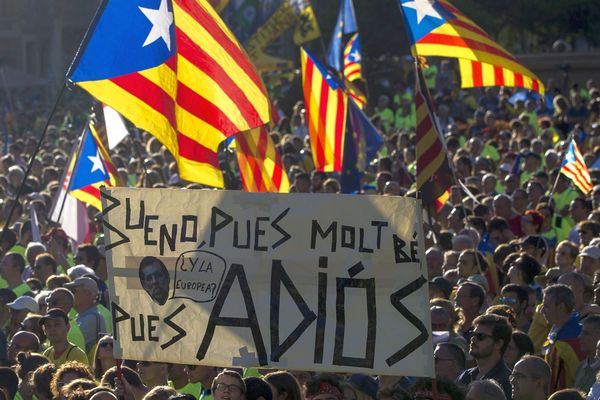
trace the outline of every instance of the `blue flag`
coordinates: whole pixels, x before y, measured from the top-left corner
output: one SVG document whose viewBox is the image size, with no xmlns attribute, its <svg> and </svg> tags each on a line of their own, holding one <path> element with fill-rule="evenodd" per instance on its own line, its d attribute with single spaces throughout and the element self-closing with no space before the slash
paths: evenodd
<svg viewBox="0 0 600 400">
<path fill-rule="evenodd" d="M 173 13 L 171 0 L 128 0 L 126 1 L 104 1 L 89 32 L 94 32 L 86 38 L 68 75 L 72 82 L 92 81 L 108 79 L 155 67 L 162 64 L 176 53 L 175 26 L 173 22 Z"/>
<path fill-rule="evenodd" d="M 342 193 L 351 193 L 360 189 L 360 182 L 363 172 L 371 161 L 377 156 L 377 152 L 384 143 L 384 140 L 375 127 L 364 113 L 353 101 L 349 101 L 349 109 L 350 123 L 351 129 L 346 130 L 344 149 L 344 154 L 341 181 Z"/>
<path fill-rule="evenodd" d="M 102 157 L 95 140 L 89 128 L 84 133 L 77 160 L 71 178 L 69 190 L 75 190 L 89 186 L 99 182 L 105 181 L 110 179 L 108 169 Z"/>
<path fill-rule="evenodd" d="M 330 66 L 341 72 L 342 70 L 342 40 L 343 34 L 349 34 L 357 31 L 357 24 L 352 0 L 342 0 L 338 16 L 332 37 L 328 54 L 327 61 Z"/>
</svg>

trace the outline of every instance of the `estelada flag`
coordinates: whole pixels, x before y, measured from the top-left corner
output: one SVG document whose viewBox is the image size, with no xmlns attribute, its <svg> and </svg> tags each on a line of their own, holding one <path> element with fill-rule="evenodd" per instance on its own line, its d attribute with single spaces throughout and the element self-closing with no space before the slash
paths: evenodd
<svg viewBox="0 0 600 400">
<path fill-rule="evenodd" d="M 438 211 L 448 197 L 448 192 L 453 180 L 453 175 L 448 161 L 446 149 L 436 123 L 433 112 L 433 107 L 425 81 L 420 66 L 416 65 L 417 80 L 416 84 L 415 99 L 417 123 L 416 130 L 416 163 L 417 167 L 416 186 L 421 193 L 423 205 L 434 205 Z"/>
<path fill-rule="evenodd" d="M 342 87 L 332 74 L 328 73 L 316 59 L 303 48 L 301 49 L 302 78 L 308 128 L 314 163 L 316 170 L 326 172 L 341 172 L 344 150 L 344 137 L 346 125 L 348 99 Z"/>
<path fill-rule="evenodd" d="M 75 156 L 69 163 L 66 176 L 68 180 L 68 193 L 82 202 L 90 204 L 99 210 L 102 210 L 100 194 L 100 186 L 119 186 L 118 175 L 115 168 L 110 159 L 108 154 L 99 140 L 93 126 L 89 125 L 87 129 L 83 133 L 79 147 Z"/>
<path fill-rule="evenodd" d="M 181 179 L 219 187 L 223 186 L 223 178 L 218 162 L 217 150 L 220 143 L 229 136 L 266 124 L 269 120 L 269 104 L 266 92 L 258 75 L 234 36 L 206 0 L 144 0 L 110 1 L 104 0 L 68 74 L 69 78 L 102 102 L 110 106 L 138 127 L 152 133 L 169 151 L 177 161 Z"/>
<path fill-rule="evenodd" d="M 561 166 L 561 173 L 567 177 L 586 195 L 590 193 L 593 187 L 589 171 L 583 159 L 583 157 L 575 141 L 571 139 L 566 153 Z"/>
<path fill-rule="evenodd" d="M 544 94 L 544 87 L 539 78 L 524 66 L 511 54 L 490 37 L 487 33 L 446 0 L 398 0 L 404 19 L 405 25 L 411 45 L 411 50 L 414 56 L 435 56 L 455 58 L 459 59 L 462 87 L 501 86 L 523 87 Z"/>
<path fill-rule="evenodd" d="M 281 160 L 281 157 L 267 129 L 263 126 L 246 132 L 241 132 L 235 136 L 236 151 L 240 175 L 244 191 L 251 192 L 278 192 L 285 193 L 289 192 L 289 181 Z"/>
</svg>

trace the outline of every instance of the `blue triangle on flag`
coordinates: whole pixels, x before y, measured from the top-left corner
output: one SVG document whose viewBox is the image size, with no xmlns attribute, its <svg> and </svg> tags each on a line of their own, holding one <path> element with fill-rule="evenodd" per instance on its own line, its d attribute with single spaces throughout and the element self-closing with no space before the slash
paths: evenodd
<svg viewBox="0 0 600 400">
<path fill-rule="evenodd" d="M 83 137 L 78 159 L 76 161 L 75 167 L 73 171 L 70 183 L 70 190 L 75 190 L 83 188 L 90 185 L 110 179 L 106 164 L 99 151 L 96 142 L 88 127 Z"/>
</svg>

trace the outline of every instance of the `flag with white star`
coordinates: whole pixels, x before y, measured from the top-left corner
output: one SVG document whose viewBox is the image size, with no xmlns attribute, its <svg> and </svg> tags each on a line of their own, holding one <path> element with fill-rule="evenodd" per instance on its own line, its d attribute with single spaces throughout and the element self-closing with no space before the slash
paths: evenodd
<svg viewBox="0 0 600 400">
<path fill-rule="evenodd" d="M 506 86 L 527 88 L 543 94 L 544 88 L 538 77 L 523 65 L 510 53 L 499 44 L 482 29 L 447 0 L 398 0 L 404 19 L 404 25 L 409 38 L 413 55 L 426 57 L 431 56 L 457 58 L 459 62 L 462 87 Z"/>
<path fill-rule="evenodd" d="M 583 159 L 583 157 L 575 141 L 571 139 L 566 153 L 561 166 L 561 173 L 570 179 L 576 187 L 577 187 L 586 195 L 591 192 L 593 187 L 589 171 Z"/>
<path fill-rule="evenodd" d="M 239 43 L 207 0 L 112 0 L 103 2 L 80 48 L 67 77 L 103 103 L 111 107 L 137 127 L 154 135 L 177 161 L 180 177 L 185 180 L 222 188 L 224 183 L 218 157 L 219 144 L 229 137 L 269 123 L 269 98 L 261 79 Z"/>
<path fill-rule="evenodd" d="M 74 169 L 71 176 L 70 189 L 71 191 L 83 188 L 99 182 L 110 180 L 110 177 L 107 166 L 100 152 L 97 144 L 89 128 L 87 128 L 83 135 Z"/>
<path fill-rule="evenodd" d="M 344 50 L 344 68 L 343 72 L 345 77 L 348 81 L 353 81 L 358 79 L 362 79 L 362 59 L 360 47 L 360 43 L 359 34 L 355 33 L 348 42 Z"/>
</svg>

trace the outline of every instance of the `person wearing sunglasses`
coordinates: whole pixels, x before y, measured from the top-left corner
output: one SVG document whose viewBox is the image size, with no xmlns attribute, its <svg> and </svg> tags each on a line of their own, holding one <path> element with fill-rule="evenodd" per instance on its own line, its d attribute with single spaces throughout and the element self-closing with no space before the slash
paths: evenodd
<svg viewBox="0 0 600 400">
<path fill-rule="evenodd" d="M 99 341 L 94 353 L 93 362 L 94 373 L 96 380 L 100 380 L 106 371 L 115 365 L 115 359 L 113 353 L 113 337 L 109 335 L 104 335 Z"/>
<path fill-rule="evenodd" d="M 507 284 L 502 288 L 501 293 L 500 302 L 511 307 L 514 312 L 516 320 L 517 328 L 522 331 L 527 332 L 531 324 L 531 320 L 526 313 L 526 311 L 529 305 L 529 296 L 525 286 L 514 284 Z"/>
<path fill-rule="evenodd" d="M 506 318 L 492 314 L 478 316 L 473 322 L 473 330 L 470 343 L 470 353 L 476 361 L 476 366 L 463 372 L 458 379 L 458 383 L 465 386 L 475 380 L 492 379 L 499 383 L 503 390 L 507 399 L 511 399 L 511 387 L 509 379 L 511 372 L 504 362 L 503 357 L 504 353 L 510 342 L 512 333 L 512 328 Z"/>
<path fill-rule="evenodd" d="M 214 400 L 245 400 L 246 386 L 240 374 L 232 370 L 224 370 L 215 377 L 211 389 L 213 394 Z"/>
</svg>

